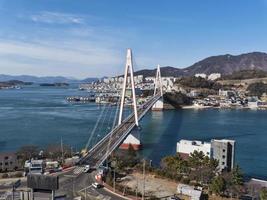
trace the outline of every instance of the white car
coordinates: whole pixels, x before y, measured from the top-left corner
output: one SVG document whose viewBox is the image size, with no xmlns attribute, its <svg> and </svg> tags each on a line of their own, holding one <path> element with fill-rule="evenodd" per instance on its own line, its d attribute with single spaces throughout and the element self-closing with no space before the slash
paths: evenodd
<svg viewBox="0 0 267 200">
<path fill-rule="evenodd" d="M 86 173 L 88 173 L 89 172 L 91 168 L 90 169 L 90 165 L 85 165 L 84 170 L 82 170 Z"/>
<path fill-rule="evenodd" d="M 102 185 L 96 182 L 92 184 L 93 187 L 97 189 L 102 187 Z"/>
</svg>

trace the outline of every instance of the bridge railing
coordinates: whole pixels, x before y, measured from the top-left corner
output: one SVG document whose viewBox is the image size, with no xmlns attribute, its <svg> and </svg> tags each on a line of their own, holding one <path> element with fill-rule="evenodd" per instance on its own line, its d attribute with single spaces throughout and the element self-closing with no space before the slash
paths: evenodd
<svg viewBox="0 0 267 200">
<path fill-rule="evenodd" d="M 120 128 L 123 126 L 123 122 L 124 122 L 130 119 L 134 114 L 135 113 L 130 114 L 127 118 L 123 120 L 122 124 L 115 126 L 116 127 L 105 136 L 96 144 L 92 147 L 93 148 L 89 150 L 88 153 L 90 153 L 96 149 L 97 147 L 98 146 L 103 142 L 111 135 L 115 132 Z"/>
<path fill-rule="evenodd" d="M 125 132 L 112 146 L 109 150 L 110 151 L 106 153 L 97 164 L 97 166 L 100 166 L 107 158 L 117 147 L 118 146 L 122 143 L 125 138 L 132 130 L 135 126 L 135 123 L 133 123 Z M 142 119 L 142 118 L 154 104 L 160 97 L 160 95 L 155 95 L 157 96 L 154 96 L 147 102 L 142 105 L 148 104 L 146 108 L 141 114 L 138 118 L 138 120 Z M 133 114 L 132 114 L 128 117 L 133 117 Z"/>
<path fill-rule="evenodd" d="M 93 151 L 103 143 L 110 137 L 119 129 L 123 127 L 125 122 L 129 121 L 134 115 L 134 112 L 127 117 L 127 118 L 123 120 L 122 124 L 121 124 L 117 126 L 105 136 L 95 145 L 91 148 L 85 156 L 80 159 L 80 163 L 81 162 L 86 159 L 87 156 L 91 156 L 88 154 L 92 154 Z M 98 165 L 102 164 L 107 158 L 110 154 L 110 153 L 114 151 L 117 147 L 131 131 L 134 127 L 135 125 L 134 121 L 132 125 L 125 130 L 125 132 L 112 146 L 108 152 L 102 157 L 98 163 Z M 138 111 L 143 110 L 139 117 L 138 115 L 138 120 L 141 120 L 142 118 L 147 112 L 155 103 L 160 97 L 160 94 L 157 94 L 149 99 L 148 101 L 142 104 Z"/>
</svg>

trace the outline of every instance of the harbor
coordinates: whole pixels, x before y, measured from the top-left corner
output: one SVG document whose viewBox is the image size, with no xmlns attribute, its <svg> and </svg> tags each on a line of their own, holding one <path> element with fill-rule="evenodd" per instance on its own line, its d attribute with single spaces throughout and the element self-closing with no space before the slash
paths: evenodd
<svg viewBox="0 0 267 200">
<path fill-rule="evenodd" d="M 139 153 L 152 160 L 153 165 L 158 165 L 161 158 L 167 155 L 175 154 L 176 150 L 176 143 L 181 139 L 208 141 L 214 138 L 222 139 L 226 138 L 238 141 L 236 147 L 236 162 L 240 165 L 247 176 L 262 178 L 266 178 L 266 148 L 267 136 L 266 132 L 267 128 L 266 122 L 267 112 L 263 110 L 239 109 L 212 109 L 201 110 L 193 109 L 171 110 L 166 110 L 163 112 L 152 112 L 145 116 L 141 124 L 141 128 L 140 135 L 144 149 Z M 102 108 L 101 104 L 97 104 L 93 102 L 87 103 L 71 104 L 64 99 L 68 96 L 86 96 L 87 92 L 76 89 L 76 87 L 66 88 L 42 88 L 34 86 L 18 90 L 1 90 L 0 106 L 1 144 L 0 152 L 6 152 L 15 151 L 22 146 L 29 144 L 36 144 L 42 147 L 54 141 L 58 142 L 63 138 L 64 143 L 68 144 L 73 147 L 74 151 L 79 151 L 85 144 L 93 129 Z M 110 119 L 108 123 L 101 124 L 102 132 L 111 126 L 113 119 Z M 102 136 L 100 131 L 94 141 L 97 142 Z M 116 106 L 112 106 L 111 112 L 116 113 Z M 42 128 L 44 121 L 47 125 L 45 129 Z"/>
</svg>

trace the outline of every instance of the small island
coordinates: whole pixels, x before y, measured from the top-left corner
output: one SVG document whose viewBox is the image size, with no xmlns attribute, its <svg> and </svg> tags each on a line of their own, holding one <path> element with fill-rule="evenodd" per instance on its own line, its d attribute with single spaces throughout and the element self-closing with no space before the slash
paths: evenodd
<svg viewBox="0 0 267 200">
<path fill-rule="evenodd" d="M 41 85 L 39 86 L 52 87 L 66 87 L 70 85 L 67 83 L 42 83 L 38 85 Z"/>
<path fill-rule="evenodd" d="M 21 86 L 30 85 L 34 84 L 31 82 L 26 82 L 15 80 L 12 80 L 8 81 L 0 82 L 0 89 L 21 89 Z"/>
</svg>

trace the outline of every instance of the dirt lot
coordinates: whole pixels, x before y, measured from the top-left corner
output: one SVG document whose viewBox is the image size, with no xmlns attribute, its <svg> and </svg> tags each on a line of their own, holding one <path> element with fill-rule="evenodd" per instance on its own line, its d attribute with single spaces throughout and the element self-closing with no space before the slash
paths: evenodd
<svg viewBox="0 0 267 200">
<path fill-rule="evenodd" d="M 146 175 L 145 180 L 145 194 L 146 196 L 150 196 L 152 195 L 161 198 L 172 196 L 177 193 L 176 192 L 177 188 L 177 183 L 165 179 L 161 179 L 157 178 L 153 175 Z M 124 178 L 124 179 L 121 183 L 131 188 L 135 191 L 137 187 L 138 188 L 138 192 L 142 193 L 143 189 L 144 183 L 143 175 L 135 172 L 136 173 L 131 174 Z M 183 195 L 182 199 L 188 199 L 188 197 L 184 196 Z"/>
</svg>

